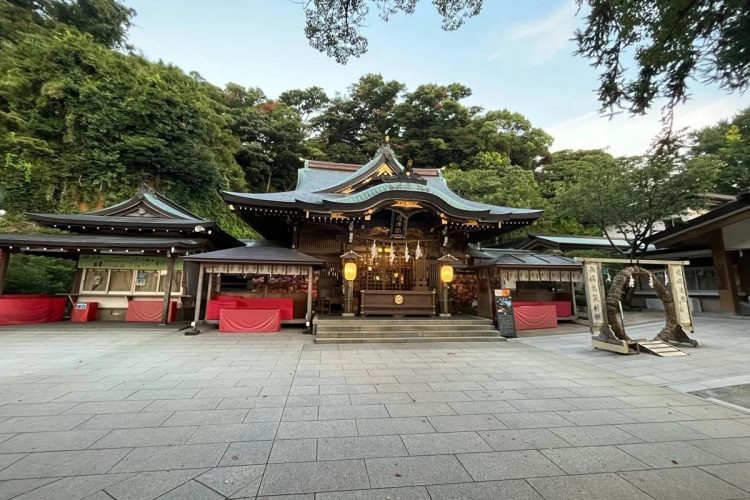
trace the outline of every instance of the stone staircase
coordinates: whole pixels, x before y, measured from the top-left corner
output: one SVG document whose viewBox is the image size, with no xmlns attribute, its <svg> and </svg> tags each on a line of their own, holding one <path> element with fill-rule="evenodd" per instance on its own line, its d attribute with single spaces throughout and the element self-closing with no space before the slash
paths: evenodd
<svg viewBox="0 0 750 500">
<path fill-rule="evenodd" d="M 461 341 L 505 341 L 489 319 L 464 316 L 456 316 L 449 318 L 362 318 L 316 317 L 314 321 L 316 336 L 316 343 L 358 343 L 381 342 L 428 342 Z"/>
</svg>

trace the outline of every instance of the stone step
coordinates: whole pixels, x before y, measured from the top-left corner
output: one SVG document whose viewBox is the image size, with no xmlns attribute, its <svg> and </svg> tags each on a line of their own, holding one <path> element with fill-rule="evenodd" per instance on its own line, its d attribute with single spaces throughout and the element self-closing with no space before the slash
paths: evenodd
<svg viewBox="0 0 750 500">
<path fill-rule="evenodd" d="M 458 330 L 450 331 L 409 330 L 393 331 L 343 331 L 339 332 L 321 331 L 317 331 L 317 338 L 370 338 L 381 337 L 385 338 L 408 337 L 424 337 L 428 338 L 441 337 L 468 337 L 491 336 L 496 336 L 500 335 L 498 331 L 486 329 L 487 330 L 463 331 Z"/>
<path fill-rule="evenodd" d="M 380 332 L 427 330 L 432 331 L 450 331 L 463 330 L 470 331 L 485 330 L 493 326 L 489 323 L 483 324 L 469 324 L 465 325 L 447 324 L 433 324 L 427 325 L 415 324 L 399 324 L 377 325 L 368 324 L 350 325 L 318 324 L 317 331 L 336 332 L 363 331 Z"/>
<path fill-rule="evenodd" d="M 315 342 L 320 344 L 337 343 L 404 343 L 427 342 L 503 342 L 508 340 L 504 337 L 500 336 L 472 336 L 462 337 L 452 336 L 450 337 L 385 337 L 341 338 L 316 338 Z"/>
<path fill-rule="evenodd" d="M 482 318 L 456 319 L 447 318 L 445 319 L 427 319 L 405 318 L 381 318 L 375 319 L 371 318 L 349 319 L 325 319 L 315 318 L 314 323 L 318 325 L 355 326 L 364 325 L 386 325 L 404 325 L 421 326 L 454 325 L 460 327 L 468 325 L 484 325 L 493 324 L 490 320 Z"/>
</svg>

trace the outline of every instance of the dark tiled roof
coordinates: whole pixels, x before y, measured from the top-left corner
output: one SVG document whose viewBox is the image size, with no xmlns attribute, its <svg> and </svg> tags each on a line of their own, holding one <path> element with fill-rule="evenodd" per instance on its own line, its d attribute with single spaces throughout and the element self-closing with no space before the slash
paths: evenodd
<svg viewBox="0 0 750 500">
<path fill-rule="evenodd" d="M 493 267 L 497 266 L 514 267 L 539 267 L 562 268 L 580 268 L 582 265 L 573 258 L 556 255 L 533 253 L 511 249 L 493 249 L 487 248 L 482 250 L 483 253 L 495 256 L 491 261 L 480 263 L 473 267 Z"/>
<path fill-rule="evenodd" d="M 67 250 L 74 249 L 95 249 L 99 250 L 118 249 L 126 249 L 136 251 L 141 249 L 168 250 L 172 249 L 191 251 L 206 248 L 210 242 L 204 238 L 185 237 L 145 236 L 129 236 L 94 234 L 1 234 L 0 239 L 0 246 L 7 248 L 11 247 L 15 250 L 28 249 L 42 249 L 46 247 L 51 251 L 55 249 L 63 248 Z"/>
<path fill-rule="evenodd" d="M 265 241 L 249 241 L 246 246 L 192 255 L 184 259 L 190 261 L 212 263 L 250 263 L 283 264 L 315 266 L 319 266 L 323 264 L 321 260 L 298 251 Z"/>
<path fill-rule="evenodd" d="M 654 234 L 646 239 L 647 242 L 660 246 L 669 240 L 673 240 L 675 244 L 681 235 L 689 231 L 696 234 L 701 232 L 701 227 L 714 223 L 741 212 L 750 210 L 750 190 L 745 189 L 737 196 L 736 200 L 727 202 L 720 205 L 714 209 L 702 215 Z"/>
</svg>

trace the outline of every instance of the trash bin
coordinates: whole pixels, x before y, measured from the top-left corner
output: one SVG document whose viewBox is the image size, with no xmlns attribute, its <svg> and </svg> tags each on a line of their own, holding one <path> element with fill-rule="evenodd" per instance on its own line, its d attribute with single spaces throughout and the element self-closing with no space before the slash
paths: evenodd
<svg viewBox="0 0 750 500">
<path fill-rule="evenodd" d="M 71 315 L 71 322 L 85 322 L 97 320 L 98 308 L 98 302 L 88 302 L 82 303 L 75 303 Z"/>
</svg>

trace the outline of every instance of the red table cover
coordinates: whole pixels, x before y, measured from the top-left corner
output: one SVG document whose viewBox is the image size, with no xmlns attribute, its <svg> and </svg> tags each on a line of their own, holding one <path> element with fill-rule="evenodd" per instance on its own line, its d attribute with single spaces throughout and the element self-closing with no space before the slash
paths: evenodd
<svg viewBox="0 0 750 500">
<path fill-rule="evenodd" d="M 218 320 L 220 310 L 227 308 L 232 309 L 238 307 L 238 300 L 232 300 L 214 299 L 208 301 L 207 304 L 205 318 L 207 320 Z"/>
<path fill-rule="evenodd" d="M 566 318 L 572 316 L 572 305 L 570 301 L 516 301 L 515 304 L 520 306 L 543 305 L 554 305 L 556 309 L 556 314 L 558 318 Z"/>
<path fill-rule="evenodd" d="M 160 322 L 161 318 L 163 302 L 162 300 L 131 300 L 128 304 L 125 321 L 132 322 Z M 175 318 L 177 305 L 175 301 L 170 301 L 168 312 L 168 321 L 172 322 Z"/>
<path fill-rule="evenodd" d="M 219 314 L 220 318 L 219 323 L 219 331 L 223 332 L 240 333 L 270 333 L 279 332 L 281 324 L 281 318 L 280 311 L 276 309 L 221 309 Z"/>
<path fill-rule="evenodd" d="M 290 320 L 294 318 L 294 309 L 293 300 L 289 298 L 250 298 L 238 296 L 226 295 L 220 295 L 209 301 L 209 303 L 216 301 L 233 301 L 237 302 L 236 308 L 259 309 L 279 309 L 282 320 Z M 215 318 L 209 318 L 207 314 L 206 319 L 217 319 Z"/>
<path fill-rule="evenodd" d="M 39 323 L 62 321 L 66 305 L 67 298 L 58 298 L 41 295 L 0 295 L 0 325 L 9 325 Z"/>
<path fill-rule="evenodd" d="M 519 306 L 514 306 L 514 314 L 516 330 L 524 330 L 554 328 L 557 328 L 557 317 L 555 305 L 521 305 Z"/>
</svg>

